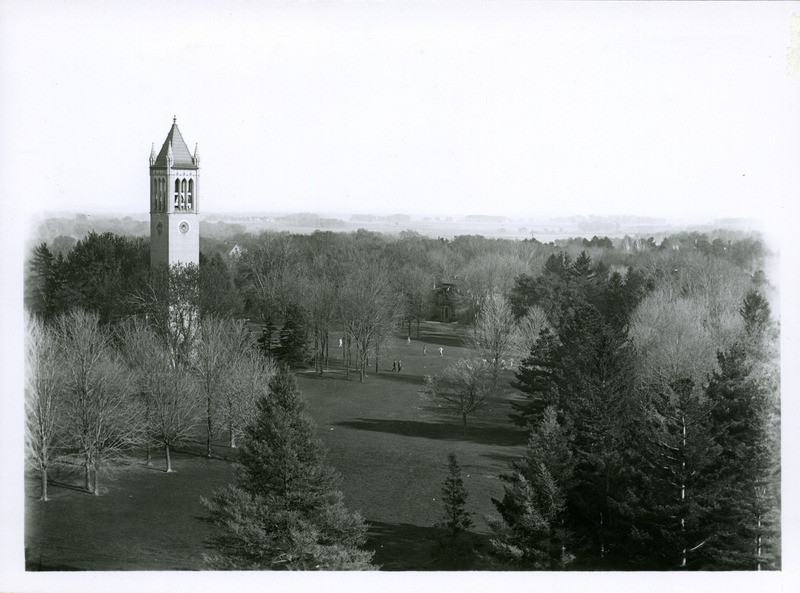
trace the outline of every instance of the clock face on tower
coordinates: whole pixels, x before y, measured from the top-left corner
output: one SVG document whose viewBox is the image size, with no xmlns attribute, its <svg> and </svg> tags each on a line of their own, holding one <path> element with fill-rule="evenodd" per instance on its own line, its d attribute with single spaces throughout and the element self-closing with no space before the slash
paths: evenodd
<svg viewBox="0 0 800 593">
<path fill-rule="evenodd" d="M 186 234 L 189 230 L 189 226 L 188 222 L 184 221 L 182 221 L 179 225 L 179 229 L 181 233 Z"/>
<path fill-rule="evenodd" d="M 159 221 L 156 226 L 157 233 L 160 235 L 163 231 L 163 222 Z"/>
</svg>

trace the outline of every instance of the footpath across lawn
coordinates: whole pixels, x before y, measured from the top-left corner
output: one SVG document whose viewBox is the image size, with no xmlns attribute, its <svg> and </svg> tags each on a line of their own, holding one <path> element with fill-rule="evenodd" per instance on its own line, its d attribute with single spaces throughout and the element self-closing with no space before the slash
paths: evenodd
<svg viewBox="0 0 800 593">
<path fill-rule="evenodd" d="M 523 453 L 527 433 L 508 422 L 510 392 L 470 419 L 466 435 L 458 418 L 422 399 L 419 392 L 426 374 L 435 373 L 465 354 L 453 332 L 456 326 L 428 323 L 422 340 L 394 338 L 382 349 L 379 373 L 370 372 L 362 383 L 355 372 L 346 381 L 338 347 L 331 349 L 331 365 L 323 375 L 298 371 L 298 385 L 307 400 L 320 437 L 329 450 L 328 461 L 341 475 L 346 506 L 361 513 L 370 526 L 368 546 L 376 552 L 375 561 L 384 570 L 435 570 L 445 566 L 434 556 L 434 525 L 442 516 L 441 488 L 447 472 L 447 454 L 455 452 L 469 496 L 466 507 L 473 513 L 476 546 L 484 545 L 490 532 L 486 517 L 497 515 L 490 498 L 503 496 L 499 475 L 507 470 L 509 461 Z M 150 469 L 140 462 L 120 469 L 102 481 L 102 496 L 96 497 L 79 490 L 80 474 L 63 470 L 52 477 L 50 502 L 38 502 L 37 476 L 29 475 L 26 500 L 26 549 L 28 570 L 203 570 L 203 554 L 212 529 L 199 498 L 236 479 L 233 460 L 237 454 L 220 440 L 211 460 L 202 456 L 202 447 L 187 446 L 173 456 L 174 473 L 166 474 L 158 456 Z M 393 360 L 402 361 L 402 372 L 391 372 Z M 444 346 L 443 357 L 438 354 L 439 344 Z"/>
</svg>

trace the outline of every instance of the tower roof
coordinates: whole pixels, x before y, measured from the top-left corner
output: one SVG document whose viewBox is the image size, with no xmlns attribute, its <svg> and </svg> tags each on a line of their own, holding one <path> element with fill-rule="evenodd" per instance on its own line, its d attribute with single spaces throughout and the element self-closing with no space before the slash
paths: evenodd
<svg viewBox="0 0 800 593">
<path fill-rule="evenodd" d="M 174 117 L 172 126 L 160 151 L 157 156 L 153 167 L 167 167 L 167 156 L 170 144 L 172 146 L 173 168 L 193 169 L 198 167 L 190 152 L 178 128 L 175 118 Z"/>
</svg>

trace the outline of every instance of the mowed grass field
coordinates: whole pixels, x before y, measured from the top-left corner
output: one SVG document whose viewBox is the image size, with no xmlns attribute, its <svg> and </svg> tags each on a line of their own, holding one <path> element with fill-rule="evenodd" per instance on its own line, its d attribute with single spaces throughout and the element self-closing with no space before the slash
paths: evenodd
<svg viewBox="0 0 800 593">
<path fill-rule="evenodd" d="M 375 562 L 385 570 L 435 570 L 445 566 L 436 558 L 433 526 L 442 516 L 441 486 L 447 474 L 447 454 L 454 451 L 462 468 L 462 476 L 469 493 L 467 508 L 473 513 L 476 548 L 485 545 L 490 532 L 486 517 L 497 515 L 490 498 L 503 496 L 499 475 L 507 470 L 509 461 L 523 454 L 527 433 L 508 421 L 510 389 L 471 419 L 465 436 L 459 419 L 420 396 L 424 375 L 437 372 L 467 353 L 460 345 L 457 325 L 425 323 L 419 340 L 394 337 L 382 348 L 379 373 L 374 374 L 374 360 L 363 384 L 353 372 L 346 381 L 339 348 L 331 348 L 330 368 L 322 376 L 302 371 L 297 373 L 298 386 L 308 402 L 308 409 L 317 424 L 319 436 L 328 449 L 328 461 L 340 474 L 347 507 L 360 511 L 370 526 L 367 548 L 375 550 Z M 189 444 L 173 456 L 174 473 L 165 474 L 162 454 L 156 454 L 152 468 L 139 461 L 118 469 L 101 480 L 102 495 L 97 498 L 80 490 L 81 473 L 63 468 L 51 475 L 50 502 L 39 502 L 37 475 L 28 475 L 26 499 L 26 549 L 28 570 L 203 570 L 203 554 L 212 531 L 199 498 L 234 480 L 236 451 L 227 448 L 221 438 L 211 459 L 202 456 L 202 445 Z M 391 372 L 393 360 L 402 360 L 402 372 Z M 437 354 L 441 345 L 445 355 Z"/>
</svg>

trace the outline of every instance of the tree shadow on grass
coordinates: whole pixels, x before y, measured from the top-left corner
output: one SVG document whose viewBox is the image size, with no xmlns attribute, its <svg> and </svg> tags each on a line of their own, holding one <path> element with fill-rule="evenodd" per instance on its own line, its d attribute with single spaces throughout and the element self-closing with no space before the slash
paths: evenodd
<svg viewBox="0 0 800 593">
<path fill-rule="evenodd" d="M 201 458 L 210 460 L 238 462 L 240 448 L 231 448 L 227 445 L 224 445 L 217 442 L 212 442 L 212 453 L 210 457 L 207 454 L 207 450 L 205 441 L 185 440 L 172 446 L 170 450 L 173 462 L 182 458 Z M 159 449 L 158 456 L 154 458 L 160 461 L 161 464 L 165 463 L 163 455 L 163 449 Z"/>
<path fill-rule="evenodd" d="M 376 522 L 369 522 L 369 529 L 365 548 L 376 551 L 372 562 L 384 571 L 438 570 L 437 561 L 435 554 L 435 538 L 437 531 L 434 527 L 423 527 L 410 524 L 403 524 Z"/>
<path fill-rule="evenodd" d="M 446 537 L 445 530 L 430 526 L 426 527 L 403 523 L 390 523 L 370 521 L 365 548 L 375 551 L 373 562 L 383 571 L 427 571 L 488 569 L 480 561 L 478 555 L 488 548 L 488 536 L 470 532 L 462 534 L 462 548 L 457 559 L 448 556 L 448 552 L 441 546 Z"/>
<path fill-rule="evenodd" d="M 353 420 L 337 422 L 336 425 L 362 430 L 395 434 L 405 436 L 426 438 L 431 439 L 467 441 L 489 445 L 514 446 L 526 443 L 527 435 L 524 430 L 512 427 L 496 426 L 469 426 L 465 435 L 463 428 L 457 421 L 446 422 L 427 422 L 404 420 L 358 418 Z"/>
<path fill-rule="evenodd" d="M 463 337 L 441 334 L 429 334 L 427 335 L 422 335 L 418 338 L 412 338 L 412 344 L 411 348 L 414 348 L 414 343 L 422 343 L 433 346 L 434 350 L 428 349 L 428 356 L 434 355 L 438 356 L 438 346 L 449 347 L 464 347 L 465 341 Z"/>
<path fill-rule="evenodd" d="M 318 380 L 331 380 L 346 381 L 347 379 L 345 369 L 339 364 L 332 368 L 327 368 L 321 374 L 317 372 L 312 368 L 294 370 L 298 375 L 302 375 L 304 378 Z M 353 375 L 357 375 L 357 371 L 351 369 L 351 381 Z"/>
<path fill-rule="evenodd" d="M 413 384 L 417 385 L 421 387 L 424 383 L 424 376 L 414 374 L 406 373 L 402 371 L 398 372 L 394 372 L 390 369 L 387 369 L 379 374 L 378 376 L 384 379 L 394 381 Z"/>
<path fill-rule="evenodd" d="M 48 487 L 60 488 L 90 494 L 83 485 L 73 484 L 75 483 L 69 483 L 58 480 L 48 479 Z"/>
<path fill-rule="evenodd" d="M 511 462 L 519 460 L 524 455 L 520 454 L 514 455 L 510 454 L 490 453 L 492 452 L 480 454 L 483 457 L 506 464 L 510 464 Z"/>
<path fill-rule="evenodd" d="M 83 569 L 67 564 L 48 564 L 42 560 L 41 554 L 31 553 L 26 547 L 25 554 L 25 572 L 49 572 L 53 571 L 64 572 L 79 571 Z"/>
</svg>

